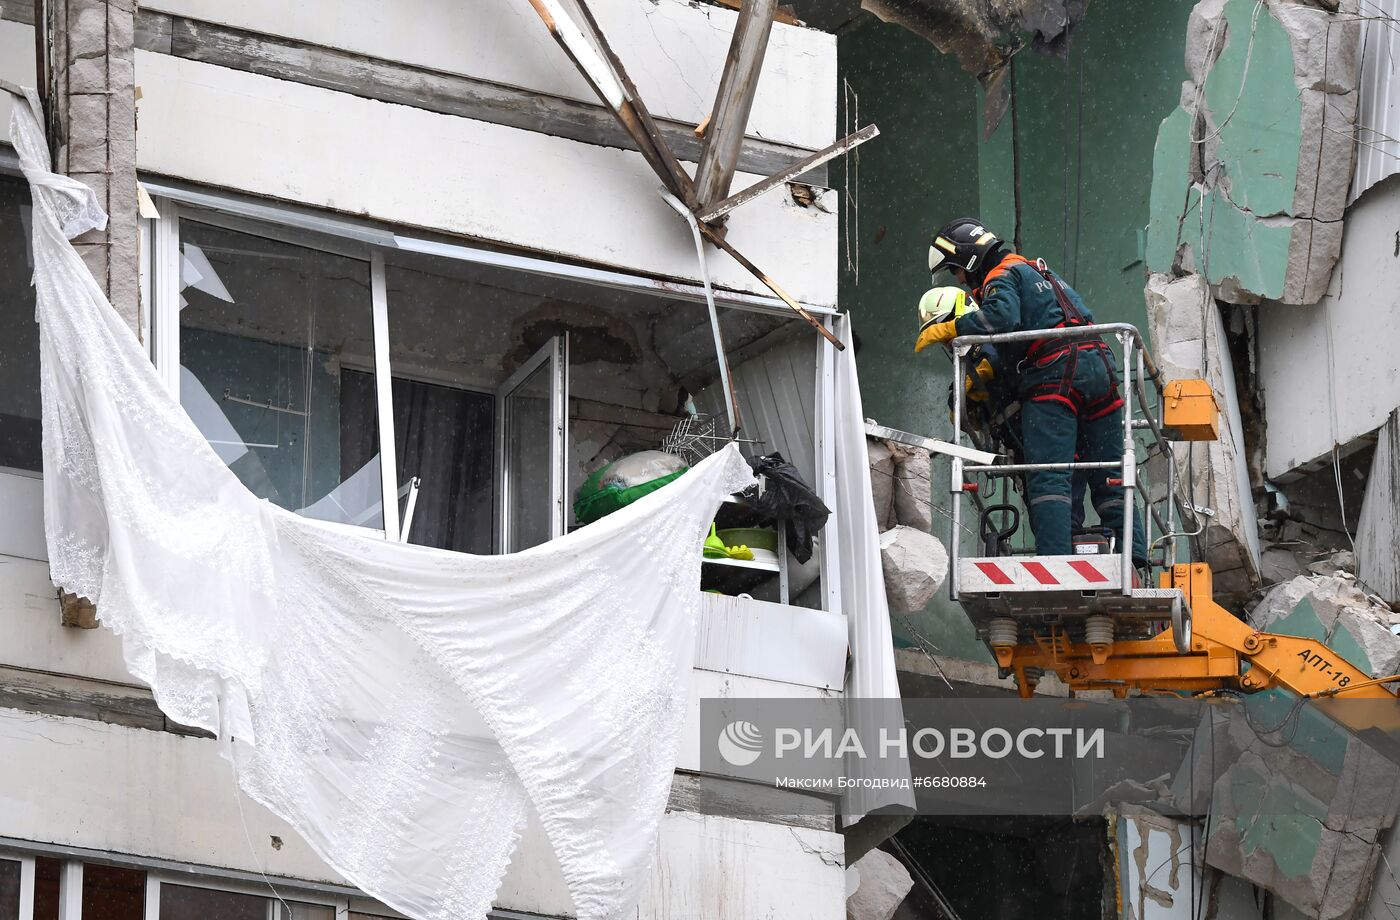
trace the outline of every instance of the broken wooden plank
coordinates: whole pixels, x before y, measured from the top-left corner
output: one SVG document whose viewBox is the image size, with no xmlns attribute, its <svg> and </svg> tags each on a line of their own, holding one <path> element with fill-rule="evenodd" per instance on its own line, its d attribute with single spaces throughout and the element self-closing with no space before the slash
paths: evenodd
<svg viewBox="0 0 1400 920">
<path fill-rule="evenodd" d="M 597 96 L 616 117 L 653 170 L 671 192 L 683 198 L 693 198 L 693 191 L 687 192 L 654 142 L 654 135 L 647 131 L 639 114 L 612 63 L 597 48 L 605 46 L 598 32 L 593 35 L 598 47 L 589 41 L 577 22 L 562 8 L 558 0 L 528 0 L 550 34 Z"/>
<path fill-rule="evenodd" d="M 775 22 L 787 25 L 804 26 L 804 22 L 796 16 L 795 11 L 791 6 L 779 5 L 775 10 L 773 18 Z M 710 0 L 715 4 L 737 11 L 741 9 L 741 0 Z"/>
<path fill-rule="evenodd" d="M 692 211 L 698 204 L 692 179 L 685 171 L 662 135 L 621 61 L 614 52 L 593 15 L 586 0 L 573 0 L 585 21 L 585 25 L 596 44 L 600 47 L 624 88 L 642 129 L 657 152 L 665 170 L 661 177 L 672 188 Z M 626 114 L 625 108 L 619 115 L 625 119 Z"/>
<path fill-rule="evenodd" d="M 713 116 L 696 174 L 695 186 L 696 196 L 702 209 L 727 197 L 748 121 L 772 26 L 777 0 L 743 0 L 712 111 Z"/>
<path fill-rule="evenodd" d="M 878 127 L 872 124 L 855 132 L 830 146 L 707 208 L 701 209 L 699 220 L 709 222 L 791 180 L 845 153 L 879 135 Z"/>
<path fill-rule="evenodd" d="M 803 307 L 772 279 L 756 265 L 741 254 L 714 229 L 701 221 L 698 225 L 702 233 L 711 243 L 725 252 L 766 286 L 792 310 L 809 323 L 825 338 L 839 350 L 844 350 L 845 346 L 825 325 Z"/>
</svg>

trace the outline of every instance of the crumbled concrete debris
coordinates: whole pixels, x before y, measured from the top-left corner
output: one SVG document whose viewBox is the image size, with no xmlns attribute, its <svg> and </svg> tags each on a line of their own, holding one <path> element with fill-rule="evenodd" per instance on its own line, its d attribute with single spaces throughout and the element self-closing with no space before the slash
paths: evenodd
<svg viewBox="0 0 1400 920">
<path fill-rule="evenodd" d="M 849 868 L 858 874 L 859 881 L 858 888 L 847 898 L 846 909 L 847 920 L 890 920 L 913 886 L 913 880 L 906 868 L 896 858 L 876 848 L 868 852 Z"/>
<path fill-rule="evenodd" d="M 896 468 L 896 461 L 893 453 L 885 441 L 873 438 L 867 438 L 867 447 L 872 491 L 876 520 L 882 533 L 894 525 L 894 480 Z"/>
<path fill-rule="evenodd" d="M 1232 707 L 1227 718 L 1219 719 L 1213 751 L 1219 772 L 1209 792 L 1210 822 L 1204 849 L 1208 865 L 1269 890 L 1310 917 L 1340 920 L 1364 915 L 1356 912 L 1366 901 L 1380 851 L 1378 840 L 1393 821 L 1396 805 L 1397 765 L 1316 713 L 1303 713 L 1309 724 L 1293 736 L 1306 735 L 1306 741 L 1284 743 L 1288 731 L 1260 734 L 1259 722 L 1266 718 L 1272 728 L 1288 710 L 1288 698 L 1278 697 L 1269 708 L 1250 701 L 1255 723 L 1246 718 L 1243 705 Z"/>
<path fill-rule="evenodd" d="M 1207 271 L 1220 299 L 1234 303 L 1254 303 L 1263 298 L 1294 304 L 1313 304 L 1324 294 L 1340 252 L 1342 219 L 1352 179 L 1361 27 L 1356 0 L 1340 0 L 1335 9 L 1296 0 L 1202 0 L 1194 7 L 1187 29 L 1186 64 L 1190 79 L 1183 86 L 1180 107 L 1161 124 L 1156 148 L 1147 262 L 1152 271 Z M 1256 143 L 1260 124 L 1269 124 L 1273 144 Z"/>
<path fill-rule="evenodd" d="M 1089 0 L 898 0 L 861 0 L 861 8 L 885 22 L 897 24 L 932 43 L 940 52 L 953 55 L 966 72 L 976 77 L 985 89 L 984 110 L 984 136 L 990 137 L 1005 113 L 1009 100 L 1007 71 L 1011 56 L 1025 45 L 1024 35 L 1031 35 L 1030 48 L 1065 56 L 1072 32 L 1085 15 Z"/>
<path fill-rule="evenodd" d="M 1240 700 L 1224 701 L 1202 709 L 1200 726 L 1172 779 L 1172 801 L 1160 811 L 1209 817 L 1204 841 L 1198 837 L 1197 852 L 1209 866 L 1276 894 L 1280 910 L 1286 904 L 1310 918 L 1361 918 L 1356 906 L 1365 902 L 1379 851 L 1376 842 L 1395 819 L 1400 767 L 1315 709 L 1291 710 L 1295 696 L 1279 691 L 1268 691 Z M 1279 911 L 1276 917 L 1295 916 L 1292 910 Z M 1232 912 L 1208 915 L 1235 918 Z"/>
<path fill-rule="evenodd" d="M 884 532 L 880 539 L 882 567 L 889 604 L 895 610 L 907 613 L 921 611 L 943 583 L 948 573 L 948 554 L 942 542 L 927 532 L 900 524 Z"/>
<path fill-rule="evenodd" d="M 1320 576 L 1334 576 L 1346 574 L 1355 575 L 1357 564 L 1356 553 L 1348 551 L 1338 551 L 1308 565 L 1308 571 L 1312 574 Z"/>
<path fill-rule="evenodd" d="M 1145 290 L 1152 353 L 1166 380 L 1204 377 L 1214 391 L 1222 409 L 1219 440 L 1178 446 L 1174 453 L 1177 466 L 1177 493 L 1183 498 L 1214 511 L 1202 536 L 1206 561 L 1212 566 L 1217 592 L 1227 600 L 1245 598 L 1259 585 L 1260 555 L 1258 525 L 1249 482 L 1242 423 L 1235 399 L 1234 375 L 1219 310 L 1204 277 L 1194 274 L 1179 278 L 1152 273 Z"/>
<path fill-rule="evenodd" d="M 893 506 L 895 523 L 912 527 L 931 533 L 933 521 L 931 481 L 932 464 L 929 452 L 889 443 L 895 462 L 895 473 L 893 485 Z"/>
<path fill-rule="evenodd" d="M 1357 666 L 1378 677 L 1400 673 L 1400 637 L 1392 634 L 1390 627 L 1400 622 L 1400 618 L 1387 604 L 1363 590 L 1354 577 L 1344 572 L 1340 575 L 1320 576 L 1300 576 L 1272 588 L 1249 616 L 1249 623 L 1257 629 L 1316 638 Z"/>
</svg>

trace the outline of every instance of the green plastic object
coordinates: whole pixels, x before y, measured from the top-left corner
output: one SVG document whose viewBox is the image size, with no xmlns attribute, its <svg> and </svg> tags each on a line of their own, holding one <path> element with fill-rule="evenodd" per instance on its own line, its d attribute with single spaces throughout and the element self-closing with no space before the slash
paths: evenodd
<svg viewBox="0 0 1400 920">
<path fill-rule="evenodd" d="M 684 473 L 684 469 L 628 487 L 620 487 L 616 484 L 603 485 L 602 481 L 610 470 L 610 465 L 593 472 L 579 489 L 573 507 L 575 518 L 582 524 L 590 524 L 624 507 L 671 482 Z"/>
</svg>

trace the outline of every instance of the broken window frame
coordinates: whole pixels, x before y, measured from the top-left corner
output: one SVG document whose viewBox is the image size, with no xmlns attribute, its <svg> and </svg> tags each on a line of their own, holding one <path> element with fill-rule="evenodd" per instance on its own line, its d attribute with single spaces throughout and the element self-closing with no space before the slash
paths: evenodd
<svg viewBox="0 0 1400 920">
<path fill-rule="evenodd" d="M 404 251 L 625 291 L 702 304 L 706 300 L 702 285 L 656 279 L 637 274 L 431 239 L 428 235 L 399 234 L 373 224 L 232 193 L 217 192 L 169 180 L 143 176 L 142 183 L 153 197 L 161 218 L 149 221 L 150 344 L 152 359 L 177 398 L 179 369 L 179 222 L 183 218 L 370 262 L 374 319 L 374 379 L 378 408 L 384 526 L 381 530 L 317 521 L 330 527 L 353 527 L 356 532 L 399 541 L 399 502 L 395 499 L 398 468 L 391 392 L 393 377 L 389 361 L 388 306 L 384 256 L 388 252 Z M 814 421 L 815 489 L 833 512 L 818 541 L 822 610 L 841 613 L 838 561 L 839 531 L 836 510 L 835 432 L 833 426 L 835 347 L 817 336 L 815 368 Z M 790 318 L 790 309 L 776 297 L 716 289 L 717 306 Z M 564 533 L 567 504 L 561 475 L 555 501 L 561 512 L 557 535 Z M 836 309 L 804 304 L 830 330 Z M 567 452 L 567 417 L 555 429 Z M 503 546 L 502 522 L 497 520 L 492 546 Z M 559 403 L 567 413 L 567 390 Z"/>
<path fill-rule="evenodd" d="M 181 219 L 233 232 L 241 233 L 366 263 L 370 282 L 373 345 L 372 366 L 361 370 L 372 375 L 375 388 L 376 416 L 379 426 L 380 495 L 383 513 L 382 524 L 379 528 L 307 518 L 327 527 L 398 541 L 400 535 L 397 463 L 389 365 L 388 308 L 383 254 L 366 244 L 246 218 L 219 211 L 184 207 L 163 199 L 156 203 L 162 217 L 155 222 L 153 282 L 152 355 L 158 370 L 175 398 L 180 399 L 179 380 L 181 355 L 180 288 Z"/>
</svg>

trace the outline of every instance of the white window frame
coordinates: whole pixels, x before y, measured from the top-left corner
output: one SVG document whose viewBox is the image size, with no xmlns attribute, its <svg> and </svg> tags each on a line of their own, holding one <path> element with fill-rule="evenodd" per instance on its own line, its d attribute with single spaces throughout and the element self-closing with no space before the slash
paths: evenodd
<svg viewBox="0 0 1400 920">
<path fill-rule="evenodd" d="M 280 920 L 278 907 L 285 901 L 331 908 L 335 911 L 335 920 L 347 920 L 351 900 L 349 896 L 336 896 L 290 888 L 283 892 L 279 891 L 270 883 L 260 884 L 208 876 L 191 877 L 153 870 L 147 870 L 144 920 L 160 920 L 161 886 L 168 885 L 225 892 L 261 898 L 266 901 L 265 920 Z M 59 920 L 81 920 L 81 918 L 60 916 Z"/>
<path fill-rule="evenodd" d="M 288 878 L 256 879 L 253 872 L 242 872 L 243 878 L 230 877 L 217 868 L 160 859 L 8 839 L 0 847 L 0 859 L 21 863 L 20 920 L 33 920 L 36 857 L 43 856 L 61 861 L 60 890 L 60 920 L 81 920 L 82 869 L 85 863 L 108 865 L 147 873 L 142 920 L 159 920 L 160 891 L 163 884 L 244 894 L 267 899 L 269 903 L 267 920 L 278 920 L 276 907 L 280 901 L 334 907 L 336 920 L 347 920 L 350 911 L 396 920 L 409 920 L 406 916 L 347 884 L 304 882 Z M 494 920 L 540 920 L 540 915 L 526 915 L 512 910 L 492 909 L 489 915 Z M 71 895 L 64 902 L 63 889 L 66 879 Z"/>
<path fill-rule="evenodd" d="M 495 466 L 494 487 L 496 494 L 497 521 L 495 545 L 497 552 L 509 552 L 514 526 L 510 504 L 512 474 L 508 454 L 509 426 L 508 401 L 521 385 L 543 367 L 548 367 L 551 376 L 549 418 L 549 446 L 550 541 L 566 533 L 565 479 L 567 468 L 567 424 L 569 381 L 568 334 L 555 335 L 498 387 L 495 396 Z"/>
<path fill-rule="evenodd" d="M 47 563 L 47 546 L 44 525 L 42 472 L 8 467 L 0 466 L 0 506 L 5 512 L 0 527 L 0 556 L 11 556 Z M 23 184 L 27 184 L 18 167 L 18 159 L 8 148 L 0 144 L 0 176 Z M 146 255 L 144 249 L 141 254 L 143 266 Z M 35 380 L 36 391 L 40 383 Z"/>
<path fill-rule="evenodd" d="M 179 222 L 182 211 L 193 220 L 370 262 L 374 336 L 374 373 L 379 422 L 384 530 L 352 527 L 358 533 L 379 533 L 387 539 L 407 541 L 407 533 L 400 533 L 394 420 L 392 414 L 392 374 L 389 364 L 388 311 L 384 251 L 406 251 L 481 265 L 518 270 L 526 274 L 576 281 L 604 288 L 646 293 L 674 300 L 705 303 L 701 286 L 649 278 L 637 275 L 394 233 L 371 224 L 291 206 L 191 187 L 159 178 L 143 178 L 143 184 L 154 195 L 161 218 L 153 222 L 152 317 L 153 359 L 175 393 L 178 389 Z M 824 610 L 841 614 L 839 560 L 840 522 L 837 518 L 834 415 L 835 347 L 823 338 L 818 344 L 815 373 L 817 492 L 832 512 L 818 539 Z M 715 296 L 719 307 L 789 317 L 789 309 L 775 298 L 718 290 Z M 556 536 L 565 532 L 567 501 L 560 475 Z M 815 305 L 803 305 L 830 329 L 837 310 Z M 563 407 L 556 422 L 562 432 L 567 423 L 567 370 L 563 394 L 551 400 Z M 498 409 L 496 463 L 499 476 L 499 433 L 504 423 Z M 503 528 L 499 522 L 493 545 L 500 547 Z M 351 526 L 317 521 L 335 529 Z"/>
<path fill-rule="evenodd" d="M 181 246 L 180 223 L 182 219 L 352 259 L 366 264 L 370 280 L 372 337 L 371 372 L 375 387 L 381 478 L 382 525 L 378 529 L 310 518 L 305 519 L 319 526 L 398 541 L 406 535 L 400 534 L 396 452 L 388 345 L 387 292 L 382 251 L 362 242 L 347 240 L 215 211 L 191 209 L 169 199 L 157 199 L 157 208 L 162 216 L 154 222 L 152 352 L 158 370 L 173 395 L 179 399 L 180 349 L 180 320 L 179 315 Z"/>
<path fill-rule="evenodd" d="M 20 881 L 18 903 L 18 920 L 33 920 L 33 916 L 35 881 L 35 860 L 33 856 L 16 853 L 0 851 L 0 861 L 18 862 L 20 869 Z"/>
</svg>

